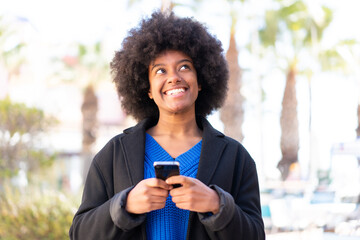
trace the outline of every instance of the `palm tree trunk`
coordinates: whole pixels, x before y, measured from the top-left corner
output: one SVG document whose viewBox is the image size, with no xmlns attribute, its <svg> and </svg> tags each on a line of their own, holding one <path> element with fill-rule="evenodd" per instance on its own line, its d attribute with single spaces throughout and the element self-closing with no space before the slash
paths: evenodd
<svg viewBox="0 0 360 240">
<path fill-rule="evenodd" d="M 289 71 L 287 76 L 285 89 L 283 99 L 282 105 L 282 109 L 280 121 L 281 129 L 281 146 L 282 158 L 278 164 L 278 169 L 280 170 L 283 181 L 286 179 L 289 173 L 289 169 L 291 164 L 298 162 L 299 137 L 298 122 L 297 110 L 296 87 L 296 71 L 295 67 L 291 67 Z"/>
<path fill-rule="evenodd" d="M 83 103 L 81 109 L 83 117 L 82 136 L 83 134 L 82 145 L 83 171 L 83 180 L 85 180 L 92 160 L 93 154 L 92 148 L 93 144 L 96 140 L 97 121 L 98 101 L 97 97 L 95 93 L 92 85 L 90 85 L 85 88 Z"/>
<path fill-rule="evenodd" d="M 160 8 L 162 13 L 170 13 L 173 9 L 174 5 L 172 1 L 170 0 L 162 0 L 161 3 L 161 8 Z"/>
<path fill-rule="evenodd" d="M 236 45 L 235 36 L 235 32 L 231 33 L 229 48 L 226 54 L 226 58 L 229 66 L 230 75 L 229 80 L 229 88 L 227 97 L 224 105 L 221 109 L 221 114 L 220 118 L 224 125 L 224 133 L 229 136 L 239 141 L 243 140 L 242 126 L 243 122 L 243 117 L 244 113 L 243 108 L 244 97 L 242 96 L 240 91 L 241 87 L 242 73 L 238 63 L 238 56 L 239 54 Z"/>
</svg>

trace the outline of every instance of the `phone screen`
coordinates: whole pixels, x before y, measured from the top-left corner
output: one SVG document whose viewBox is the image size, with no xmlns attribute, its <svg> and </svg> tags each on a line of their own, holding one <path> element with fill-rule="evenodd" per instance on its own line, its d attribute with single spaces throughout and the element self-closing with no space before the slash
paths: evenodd
<svg viewBox="0 0 360 240">
<path fill-rule="evenodd" d="M 168 178 L 172 176 L 178 175 L 180 174 L 179 167 L 179 162 L 175 161 L 171 162 L 167 162 L 166 161 L 162 162 L 154 162 L 155 173 L 156 177 L 165 181 Z M 181 185 L 175 184 L 174 187 L 178 187 Z"/>
<path fill-rule="evenodd" d="M 155 174 L 157 179 L 158 178 L 164 180 L 165 180 L 169 177 L 180 174 L 179 171 L 179 162 L 173 161 L 175 162 L 154 162 Z"/>
</svg>

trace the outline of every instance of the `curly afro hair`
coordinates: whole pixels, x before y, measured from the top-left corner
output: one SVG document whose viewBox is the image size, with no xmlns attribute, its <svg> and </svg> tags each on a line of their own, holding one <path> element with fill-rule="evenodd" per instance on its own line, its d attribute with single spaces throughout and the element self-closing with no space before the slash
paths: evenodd
<svg viewBox="0 0 360 240">
<path fill-rule="evenodd" d="M 174 13 L 166 14 L 156 11 L 148 18 L 143 19 L 138 27 L 130 30 L 128 35 L 123 41 L 121 50 L 117 51 L 110 65 L 116 87 L 122 106 L 126 113 L 131 115 L 138 121 L 148 117 L 158 118 L 159 114 L 158 108 L 154 101 L 148 97 L 148 92 L 150 87 L 148 75 L 148 66 L 158 55 L 167 50 L 178 50 L 188 55 L 193 61 L 197 74 L 198 83 L 202 88 L 195 103 L 195 107 L 196 115 L 200 115 L 205 117 L 214 110 L 220 108 L 224 102 L 226 95 L 228 78 L 229 74 L 226 60 L 225 60 L 221 43 L 217 38 L 208 33 L 207 29 L 203 25 L 192 18 L 177 18 Z"/>
</svg>

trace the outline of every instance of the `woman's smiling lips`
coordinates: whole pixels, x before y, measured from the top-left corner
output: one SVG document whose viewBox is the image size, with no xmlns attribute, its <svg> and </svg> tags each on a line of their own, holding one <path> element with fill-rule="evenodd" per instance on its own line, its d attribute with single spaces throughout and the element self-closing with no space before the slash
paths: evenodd
<svg viewBox="0 0 360 240">
<path fill-rule="evenodd" d="M 176 88 L 168 90 L 164 92 L 165 95 L 172 96 L 180 94 L 185 92 L 187 89 L 183 87 L 179 88 Z"/>
</svg>

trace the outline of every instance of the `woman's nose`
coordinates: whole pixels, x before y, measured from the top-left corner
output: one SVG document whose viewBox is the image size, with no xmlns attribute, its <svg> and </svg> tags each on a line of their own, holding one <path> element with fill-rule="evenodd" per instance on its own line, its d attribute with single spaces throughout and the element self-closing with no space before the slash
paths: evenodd
<svg viewBox="0 0 360 240">
<path fill-rule="evenodd" d="M 178 82 L 181 82 L 181 77 L 178 73 L 174 71 L 174 72 L 169 73 L 167 83 L 169 83 L 170 85 L 170 83 L 174 84 Z"/>
</svg>

